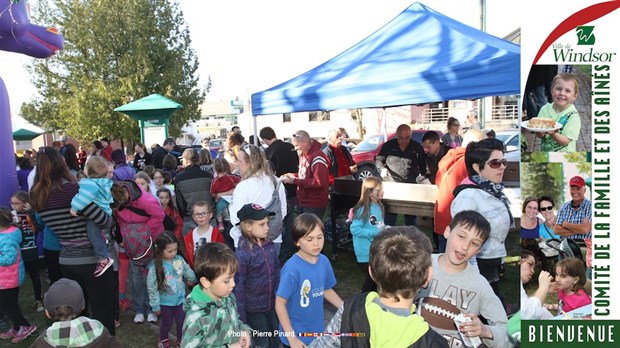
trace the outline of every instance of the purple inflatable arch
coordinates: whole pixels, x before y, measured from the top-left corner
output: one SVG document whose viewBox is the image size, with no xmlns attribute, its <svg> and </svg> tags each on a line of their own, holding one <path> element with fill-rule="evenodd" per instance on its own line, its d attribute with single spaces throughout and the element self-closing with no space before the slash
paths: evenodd
<svg viewBox="0 0 620 348">
<path fill-rule="evenodd" d="M 37 58 L 46 58 L 53 55 L 63 47 L 63 38 L 56 28 L 39 26 L 30 23 L 26 0 L 0 0 L 0 51 L 7 51 L 25 54 Z M 10 196 L 19 189 L 16 172 L 16 164 L 13 150 L 11 117 L 8 95 L 5 84 L 0 76 L 0 205 L 6 206 L 10 205 Z"/>
</svg>

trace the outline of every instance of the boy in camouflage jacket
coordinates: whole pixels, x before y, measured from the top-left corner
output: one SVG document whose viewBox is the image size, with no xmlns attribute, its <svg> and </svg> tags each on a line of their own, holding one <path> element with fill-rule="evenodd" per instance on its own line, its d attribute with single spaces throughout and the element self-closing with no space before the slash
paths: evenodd
<svg viewBox="0 0 620 348">
<path fill-rule="evenodd" d="M 238 263 L 234 254 L 230 248 L 220 243 L 209 243 L 198 248 L 194 257 L 194 266 L 199 285 L 195 287 L 186 299 L 184 306 L 186 318 L 183 324 L 183 334 L 181 347 L 186 348 L 209 347 L 249 347 L 251 328 L 243 323 L 238 317 L 236 300 L 232 291 L 235 285 L 234 278 Z"/>
</svg>

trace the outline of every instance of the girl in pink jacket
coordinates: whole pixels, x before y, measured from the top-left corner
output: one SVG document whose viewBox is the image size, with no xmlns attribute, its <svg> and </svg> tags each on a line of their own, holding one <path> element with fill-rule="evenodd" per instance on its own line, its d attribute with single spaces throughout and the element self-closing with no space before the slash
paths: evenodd
<svg viewBox="0 0 620 348">
<path fill-rule="evenodd" d="M 13 326 L 9 331 L 0 333 L 0 339 L 11 339 L 13 343 L 20 342 L 32 334 L 36 330 L 36 326 L 30 324 L 24 317 L 18 304 L 19 286 L 24 282 L 25 272 L 24 264 L 21 257 L 20 244 L 22 240 L 22 235 L 20 230 L 13 225 L 13 218 L 10 210 L 4 207 L 0 207 L 0 312 L 5 313 L 12 322 Z"/>
<path fill-rule="evenodd" d="M 157 236 L 164 232 L 163 221 L 165 215 L 156 197 L 145 191 L 132 180 L 116 181 L 111 189 L 114 200 L 114 210 L 123 240 L 123 246 L 129 258 L 129 274 L 132 286 L 132 308 L 135 313 L 134 323 L 141 323 L 145 321 L 155 322 L 159 319 L 152 311 L 148 299 L 147 285 L 146 280 L 149 263 L 153 260 L 153 242 Z"/>
</svg>

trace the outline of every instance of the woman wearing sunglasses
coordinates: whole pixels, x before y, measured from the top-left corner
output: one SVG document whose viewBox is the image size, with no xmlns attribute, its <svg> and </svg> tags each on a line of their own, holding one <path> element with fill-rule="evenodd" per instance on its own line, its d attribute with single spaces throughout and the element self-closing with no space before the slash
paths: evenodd
<svg viewBox="0 0 620 348">
<path fill-rule="evenodd" d="M 494 291 L 503 302 L 499 287 L 499 269 L 504 258 L 507 254 L 504 243 L 509 230 L 514 224 L 514 219 L 509 208 L 509 202 L 503 191 L 504 186 L 502 182 L 507 163 L 504 157 L 504 145 L 500 140 L 488 138 L 475 143 L 468 144 L 465 154 L 465 160 L 468 176 L 454 191 L 454 199 L 451 205 L 451 211 L 452 217 L 462 210 L 474 210 L 484 216 L 489 222 L 491 226 L 491 233 L 476 257 L 477 264 L 481 274 L 487 279 Z"/>
<path fill-rule="evenodd" d="M 554 201 L 552 197 L 548 196 L 541 196 L 538 200 L 539 210 L 544 219 L 544 223 L 540 224 L 539 229 L 539 236 L 544 239 L 562 238 L 555 234 L 553 230 L 557 217 L 553 210 L 554 206 Z"/>
<path fill-rule="evenodd" d="M 539 237 L 539 231 L 542 220 L 538 218 L 539 207 L 538 198 L 530 196 L 525 199 L 522 206 L 522 215 L 520 221 L 520 235 L 521 239 L 535 239 Z"/>
</svg>

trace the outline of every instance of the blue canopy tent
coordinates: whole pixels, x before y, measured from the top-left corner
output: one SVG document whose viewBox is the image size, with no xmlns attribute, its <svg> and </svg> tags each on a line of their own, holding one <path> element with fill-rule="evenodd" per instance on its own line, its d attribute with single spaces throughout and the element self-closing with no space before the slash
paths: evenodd
<svg viewBox="0 0 620 348">
<path fill-rule="evenodd" d="M 374 33 L 354 46 L 310 71 L 272 88 L 251 95 L 253 116 L 292 112 L 398 106 L 458 99 L 473 99 L 487 96 L 520 94 L 520 47 L 516 45 L 461 23 L 418 3 L 414 3 L 398 16 Z"/>
</svg>

